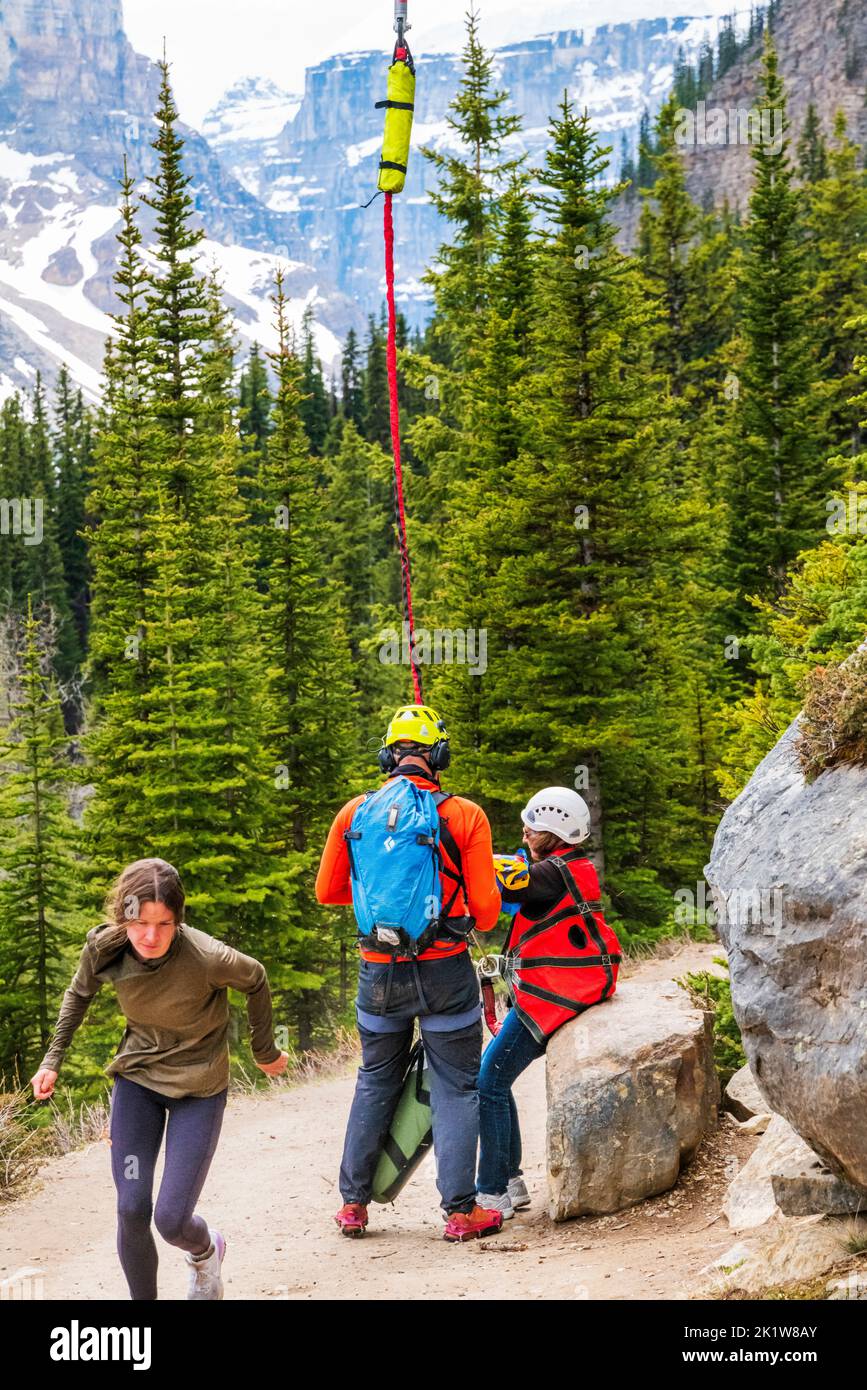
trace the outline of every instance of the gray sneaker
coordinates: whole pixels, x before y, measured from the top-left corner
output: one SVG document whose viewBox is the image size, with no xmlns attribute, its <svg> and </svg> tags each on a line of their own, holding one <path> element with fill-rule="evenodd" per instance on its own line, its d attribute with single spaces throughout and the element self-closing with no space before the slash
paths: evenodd
<svg viewBox="0 0 867 1390">
<path fill-rule="evenodd" d="M 223 1284 L 221 1274 L 221 1267 L 226 1251 L 226 1243 L 219 1231 L 208 1229 L 212 1245 L 210 1253 L 205 1256 L 195 1257 L 187 1251 L 185 1257 L 190 1269 L 187 1300 L 202 1301 L 215 1301 L 223 1299 Z"/>
<path fill-rule="evenodd" d="M 478 1206 L 485 1210 L 493 1210 L 501 1212 L 504 1220 L 514 1218 L 514 1210 L 511 1202 L 508 1193 L 497 1195 L 478 1193 L 476 1200 Z"/>
<path fill-rule="evenodd" d="M 514 1210 L 520 1210 L 530 1205 L 531 1199 L 525 1182 L 521 1176 L 509 1180 L 507 1191 L 508 1198 Z"/>
</svg>

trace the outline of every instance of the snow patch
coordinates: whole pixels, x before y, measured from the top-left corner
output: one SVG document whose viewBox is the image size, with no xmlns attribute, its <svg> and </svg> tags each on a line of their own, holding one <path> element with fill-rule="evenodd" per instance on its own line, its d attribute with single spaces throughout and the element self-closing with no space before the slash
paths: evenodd
<svg viewBox="0 0 867 1390">
<path fill-rule="evenodd" d="M 346 151 L 346 161 L 349 167 L 355 167 L 365 159 L 369 158 L 380 150 L 382 143 L 382 136 L 378 134 L 361 143 L 349 146 Z"/>
<path fill-rule="evenodd" d="M 99 397 L 101 385 L 101 374 L 74 354 L 54 341 L 46 325 L 32 313 L 8 299 L 0 295 L 0 310 L 34 342 L 60 365 L 65 363 L 74 380 L 86 390 L 94 400 Z"/>
<path fill-rule="evenodd" d="M 114 207 L 98 204 L 82 207 L 70 202 L 63 202 L 43 212 L 44 220 L 39 230 L 22 246 L 18 264 L 0 258 L 0 281 L 10 286 L 23 298 L 46 304 L 70 320 L 93 329 L 104 335 L 108 332 L 109 318 L 84 295 L 84 284 L 99 268 L 91 246 L 117 223 L 118 215 Z M 54 254 L 67 247 L 72 247 L 84 272 L 83 276 L 74 286 L 52 285 L 41 277 Z"/>
<path fill-rule="evenodd" d="M 19 183 L 33 180 L 33 169 L 51 165 L 68 159 L 70 155 L 61 153 L 39 156 L 21 152 L 0 141 L 0 178 Z"/>
<path fill-rule="evenodd" d="M 248 77 L 235 84 L 206 115 L 202 124 L 202 132 L 217 148 L 239 142 L 260 142 L 274 139 L 279 135 L 286 124 L 293 121 L 302 102 L 302 97 L 286 92 L 269 79 Z"/>
</svg>

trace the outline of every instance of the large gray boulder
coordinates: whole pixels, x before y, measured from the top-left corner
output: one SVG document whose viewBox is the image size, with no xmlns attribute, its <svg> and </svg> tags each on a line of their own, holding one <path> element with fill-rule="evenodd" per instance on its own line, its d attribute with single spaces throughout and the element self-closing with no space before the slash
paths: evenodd
<svg viewBox="0 0 867 1390">
<path fill-rule="evenodd" d="M 797 720 L 759 767 L 719 825 L 706 875 L 713 893 L 718 929 L 728 954 L 734 1010 L 752 1071 L 773 1112 L 783 1115 L 832 1171 L 867 1192 L 867 805 L 867 767 L 842 766 L 825 772 L 810 786 L 805 782 L 795 752 Z"/>
<path fill-rule="evenodd" d="M 672 981 L 625 980 L 612 999 L 589 1010 L 560 1029 L 550 1041 L 547 1052 L 549 1209 L 552 1220 L 559 1221 L 587 1214 L 613 1213 L 671 1188 L 703 1137 L 716 1123 L 720 1092 L 713 1056 L 712 1015 L 692 1005 L 689 995 Z"/>
</svg>

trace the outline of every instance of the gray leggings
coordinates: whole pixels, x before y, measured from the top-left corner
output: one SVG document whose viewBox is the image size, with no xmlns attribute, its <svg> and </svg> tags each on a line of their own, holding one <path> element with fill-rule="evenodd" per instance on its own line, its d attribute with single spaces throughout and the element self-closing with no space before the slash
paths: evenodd
<svg viewBox="0 0 867 1390">
<path fill-rule="evenodd" d="M 226 1089 L 211 1097 L 171 1098 L 120 1076 L 115 1078 L 111 1103 L 111 1149 L 112 1172 L 118 1196 L 118 1254 L 134 1302 L 157 1299 L 157 1251 L 151 1228 L 151 1218 L 165 1242 L 196 1254 L 206 1250 L 210 1242 L 207 1224 L 194 1211 L 218 1143 L 227 1095 Z M 156 1207 L 153 1203 L 154 1172 L 167 1121 L 165 1165 Z"/>
</svg>

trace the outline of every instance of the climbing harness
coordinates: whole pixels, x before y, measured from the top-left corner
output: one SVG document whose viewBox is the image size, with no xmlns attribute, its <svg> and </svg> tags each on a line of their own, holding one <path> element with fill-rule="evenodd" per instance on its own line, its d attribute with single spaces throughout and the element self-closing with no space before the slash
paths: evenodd
<svg viewBox="0 0 867 1390">
<path fill-rule="evenodd" d="M 494 980 L 500 977 L 509 988 L 513 961 L 508 953 L 511 928 L 501 955 L 489 953 L 474 936 L 474 944 L 484 952 L 476 967 L 480 985 L 485 1020 L 490 1033 L 495 1037 L 503 1026 L 497 1016 Z M 521 850 L 515 854 L 495 855 L 494 862 L 497 885 L 501 893 L 506 889 L 521 889 L 529 884 L 529 866 L 525 851 Z M 504 900 L 501 904 L 501 911 L 513 917 L 520 910 L 520 901 L 512 903 Z"/>
<path fill-rule="evenodd" d="M 494 980 L 498 978 L 507 980 L 509 964 L 507 956 L 485 952 L 477 963 L 476 970 L 479 981 L 485 1022 L 492 1037 L 496 1037 L 503 1024 L 497 1017 Z M 474 933 L 472 940 L 476 946 L 484 950 Z"/>
<path fill-rule="evenodd" d="M 414 62 L 406 38 L 408 27 L 408 0 L 395 0 L 394 26 L 397 38 L 388 77 L 386 99 L 375 104 L 386 111 L 382 155 L 379 168 L 378 188 L 384 195 L 384 231 L 388 326 L 386 358 L 389 390 L 390 428 L 394 460 L 394 501 L 405 618 L 408 629 L 411 668 L 415 700 L 419 704 L 424 703 L 422 681 L 415 648 L 415 626 L 412 602 L 411 571 L 406 522 L 401 451 L 397 364 L 394 245 L 393 195 L 401 193 L 405 184 L 411 141 L 416 80 Z"/>
<path fill-rule="evenodd" d="M 514 1010 L 537 1041 L 543 1044 L 562 1024 L 614 993 L 621 956 L 619 941 L 604 919 L 595 867 L 580 848 L 554 851 L 550 858 L 562 877 L 563 893 L 540 920 L 532 920 L 521 911 L 514 917 L 506 948 L 510 957 L 509 988 Z"/>
</svg>

